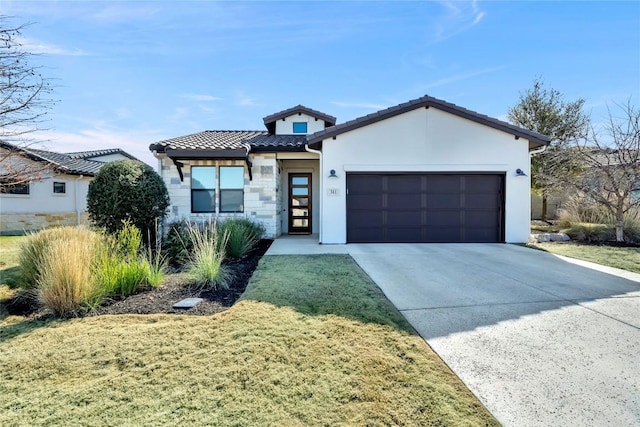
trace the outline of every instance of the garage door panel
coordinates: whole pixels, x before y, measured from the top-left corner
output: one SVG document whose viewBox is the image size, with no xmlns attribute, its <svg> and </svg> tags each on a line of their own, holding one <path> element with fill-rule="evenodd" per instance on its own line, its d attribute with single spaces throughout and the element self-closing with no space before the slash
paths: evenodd
<svg viewBox="0 0 640 427">
<path fill-rule="evenodd" d="M 426 219 L 426 224 L 430 227 L 452 227 L 459 228 L 462 224 L 460 212 L 459 210 L 439 210 L 437 211 L 427 211 L 425 215 Z"/>
<path fill-rule="evenodd" d="M 399 194 L 410 193 L 420 193 L 422 189 L 422 177 L 419 175 L 389 175 L 386 181 L 386 191 L 390 194 L 395 193 Z"/>
<path fill-rule="evenodd" d="M 383 221 L 384 212 L 380 211 L 354 211 L 350 216 L 349 221 L 349 225 L 356 227 L 376 227 L 380 225 Z"/>
<path fill-rule="evenodd" d="M 434 208 L 443 209 L 458 209 L 462 207 L 462 200 L 459 194 L 428 194 L 426 198 L 427 209 L 436 209 Z"/>
<path fill-rule="evenodd" d="M 460 182 L 460 177 L 456 175 L 428 175 L 427 177 L 426 194 L 446 194 L 455 193 L 459 192 L 461 183 Z"/>
<path fill-rule="evenodd" d="M 354 194 L 381 194 L 383 187 L 383 176 L 368 175 L 364 175 L 360 176 L 354 175 L 350 176 L 349 183 L 349 190 Z"/>
<path fill-rule="evenodd" d="M 366 174 L 347 174 L 347 242 L 498 242 L 504 240 L 503 223 L 504 202 L 503 189 L 504 175 L 421 173 L 396 173 Z"/>
<path fill-rule="evenodd" d="M 386 197 L 387 197 L 387 205 L 389 209 L 398 208 L 402 209 L 411 208 L 415 208 L 420 209 L 422 202 L 422 195 L 418 192 L 419 193 L 405 194 L 397 194 L 388 193 Z"/>
<path fill-rule="evenodd" d="M 481 209 L 493 209 L 497 210 L 500 204 L 500 198 L 498 194 L 465 194 L 464 199 L 464 207 L 474 209 L 480 208 Z"/>
<path fill-rule="evenodd" d="M 489 194 L 495 192 L 495 188 L 499 184 L 501 177 L 493 175 L 473 175 L 465 178 L 465 191 L 468 193 L 485 193 Z"/>
<path fill-rule="evenodd" d="M 374 209 L 378 210 L 383 208 L 383 196 L 380 194 L 362 194 L 360 195 L 349 195 L 349 204 L 351 209 L 359 210 L 368 209 Z"/>
<path fill-rule="evenodd" d="M 400 225 L 413 224 L 418 227 L 420 227 L 422 220 L 422 212 L 418 210 L 405 210 L 403 211 L 391 211 L 387 212 L 387 218 L 386 218 L 388 226 L 391 227 L 396 225 Z"/>
</svg>

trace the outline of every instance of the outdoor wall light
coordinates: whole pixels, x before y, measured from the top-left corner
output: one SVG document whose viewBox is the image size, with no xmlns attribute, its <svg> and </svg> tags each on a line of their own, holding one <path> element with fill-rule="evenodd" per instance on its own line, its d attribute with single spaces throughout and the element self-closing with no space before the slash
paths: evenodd
<svg viewBox="0 0 640 427">
<path fill-rule="evenodd" d="M 330 170 L 329 178 L 338 178 L 337 174 L 336 176 L 336 171 L 333 169 Z"/>
<path fill-rule="evenodd" d="M 515 175 L 518 176 L 527 176 L 527 175 L 522 169 L 518 168 L 517 170 L 516 168 Z"/>
</svg>

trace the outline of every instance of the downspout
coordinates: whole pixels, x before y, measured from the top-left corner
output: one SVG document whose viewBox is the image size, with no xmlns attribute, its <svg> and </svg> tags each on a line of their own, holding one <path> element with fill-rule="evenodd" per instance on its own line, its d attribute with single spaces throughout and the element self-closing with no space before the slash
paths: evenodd
<svg viewBox="0 0 640 427">
<path fill-rule="evenodd" d="M 77 225 L 80 226 L 81 224 L 81 212 L 78 203 L 79 184 L 81 179 L 83 179 L 83 175 L 79 175 L 79 176 L 76 180 L 74 187 L 74 204 L 76 213 Z"/>
<path fill-rule="evenodd" d="M 323 158 L 321 150 L 310 149 L 307 142 L 304 146 L 306 152 L 314 153 L 319 155 L 319 181 L 320 185 L 319 192 L 319 200 L 320 204 L 319 209 L 320 214 L 319 223 L 319 244 L 322 244 L 323 236 L 323 196 L 322 198 L 323 192 Z"/>
<path fill-rule="evenodd" d="M 548 145 L 543 145 L 543 146 L 537 149 L 529 151 L 530 158 L 531 157 L 532 157 L 543 152 L 547 149 Z"/>
</svg>

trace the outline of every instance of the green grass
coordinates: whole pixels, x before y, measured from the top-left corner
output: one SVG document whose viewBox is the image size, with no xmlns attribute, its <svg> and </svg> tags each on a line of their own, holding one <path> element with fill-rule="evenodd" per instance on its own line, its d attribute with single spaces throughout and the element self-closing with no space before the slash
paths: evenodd
<svg viewBox="0 0 640 427">
<path fill-rule="evenodd" d="M 633 272 L 640 273 L 640 248 L 601 246 L 572 244 L 566 243 L 540 243 L 533 246 L 552 253 L 578 259 L 592 262 Z"/>
<path fill-rule="evenodd" d="M 24 236 L 0 236 L 0 320 L 6 316 L 6 311 L 1 302 L 12 298 L 15 294 L 15 289 L 18 285 L 19 275 L 18 259 L 21 243 L 27 238 Z"/>
<path fill-rule="evenodd" d="M 0 322 L 0 396 L 0 425 L 189 425 L 248 426 L 421 425 L 474 426 L 499 425 L 495 420 L 404 320 L 349 256 L 264 256 L 243 299 L 228 311 L 212 317 L 155 315 L 149 316 L 108 316 L 50 322 Z"/>
</svg>

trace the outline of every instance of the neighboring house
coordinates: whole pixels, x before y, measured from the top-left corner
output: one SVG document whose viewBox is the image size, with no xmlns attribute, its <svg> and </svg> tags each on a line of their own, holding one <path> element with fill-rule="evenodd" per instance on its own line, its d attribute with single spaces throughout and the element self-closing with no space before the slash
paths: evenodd
<svg viewBox="0 0 640 427">
<path fill-rule="evenodd" d="M 587 162 L 586 171 L 588 175 L 592 175 L 594 167 L 603 168 L 620 168 L 620 177 L 625 179 L 620 180 L 621 185 L 625 180 L 630 187 L 629 202 L 637 204 L 640 200 L 640 181 L 632 182 L 631 180 L 638 176 L 638 159 L 640 159 L 640 151 L 627 149 L 622 151 L 611 148 L 601 149 L 593 147 L 587 150 L 588 155 L 591 160 Z M 574 188 L 568 188 L 567 190 L 551 194 L 547 199 L 547 219 L 557 219 L 560 213 L 571 200 L 583 200 L 591 204 L 590 197 L 585 197 L 584 193 Z M 532 219 L 542 219 L 542 197 L 532 192 L 531 199 L 531 215 Z M 621 164 L 626 165 L 626 170 L 622 169 Z M 631 172 L 628 168 L 632 165 Z M 592 176 L 591 179 L 597 179 Z"/>
<path fill-rule="evenodd" d="M 338 125 L 334 117 L 301 105 L 264 117 L 265 131 L 204 131 L 151 144 L 150 149 L 160 161 L 160 172 L 169 190 L 171 205 L 168 220 L 239 216 L 262 222 L 271 238 L 283 234 L 318 233 L 320 244 L 336 244 L 362 242 L 527 242 L 529 235 L 530 209 L 530 151 L 549 143 L 548 137 L 431 97 L 426 96 Z"/>
<path fill-rule="evenodd" d="M 38 177 L 28 182 L 14 185 L 0 185 L 0 234 L 18 234 L 55 225 L 74 225 L 87 223 L 86 200 L 89 184 L 95 175 L 106 162 L 122 159 L 138 159 L 119 149 L 110 149 L 70 153 L 58 153 L 39 149 L 19 147 L 0 141 L 0 155 L 14 163 L 38 172 Z M 14 152 L 11 157 L 4 157 L 8 151 Z"/>
</svg>

